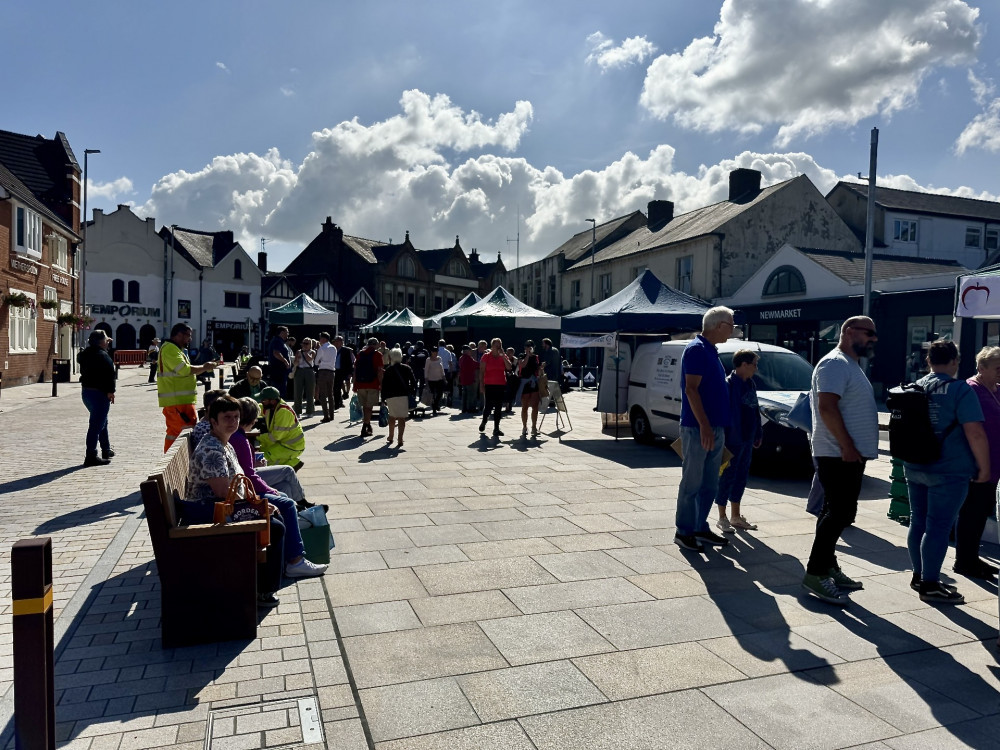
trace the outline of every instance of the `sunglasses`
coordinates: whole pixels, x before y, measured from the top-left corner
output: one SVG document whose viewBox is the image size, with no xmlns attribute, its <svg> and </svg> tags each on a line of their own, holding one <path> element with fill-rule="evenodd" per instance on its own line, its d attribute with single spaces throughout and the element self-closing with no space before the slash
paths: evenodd
<svg viewBox="0 0 1000 750">
<path fill-rule="evenodd" d="M 854 330 L 858 330 L 863 332 L 870 338 L 877 337 L 877 332 L 875 329 L 858 327 L 850 327 Z"/>
</svg>

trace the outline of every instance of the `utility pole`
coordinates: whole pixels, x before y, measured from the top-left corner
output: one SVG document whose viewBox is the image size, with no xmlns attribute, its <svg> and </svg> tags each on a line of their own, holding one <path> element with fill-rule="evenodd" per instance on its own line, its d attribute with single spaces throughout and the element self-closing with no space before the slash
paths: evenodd
<svg viewBox="0 0 1000 750">
<path fill-rule="evenodd" d="M 89 155 L 101 153 L 99 149 L 84 149 L 83 189 L 83 212 L 81 266 L 79 270 L 80 278 L 80 293 L 81 315 L 87 316 L 86 293 L 86 283 L 87 223 L 88 167 Z M 84 348 L 84 335 L 81 328 L 80 335 L 80 349 Z"/>
<path fill-rule="evenodd" d="M 872 274 L 875 217 L 875 202 L 878 140 L 878 129 L 873 127 L 871 132 L 870 161 L 868 180 L 867 213 L 865 251 L 864 295 L 863 302 L 863 315 L 870 318 L 871 310 Z"/>
<path fill-rule="evenodd" d="M 595 287 L 595 265 L 596 243 L 596 221 L 594 218 L 590 218 L 585 220 L 592 223 L 591 263 L 591 298 L 591 305 L 596 304 Z"/>
</svg>

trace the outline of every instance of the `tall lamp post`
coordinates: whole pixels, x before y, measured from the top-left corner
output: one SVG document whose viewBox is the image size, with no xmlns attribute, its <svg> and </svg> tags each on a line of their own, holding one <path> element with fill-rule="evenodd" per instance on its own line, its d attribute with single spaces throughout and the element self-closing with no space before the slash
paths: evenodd
<svg viewBox="0 0 1000 750">
<path fill-rule="evenodd" d="M 590 218 L 585 220 L 592 223 L 591 263 L 591 305 L 596 304 L 595 287 L 595 265 L 596 243 L 596 221 L 594 218 Z"/>
<path fill-rule="evenodd" d="M 79 270 L 80 276 L 80 292 L 81 314 L 87 315 L 86 298 L 86 263 L 87 241 L 87 223 L 88 167 L 89 155 L 102 153 L 99 149 L 84 149 L 84 156 L 83 185 L 83 212 L 81 266 Z M 81 329 L 80 336 L 80 348 L 83 348 L 83 333 Z"/>
</svg>

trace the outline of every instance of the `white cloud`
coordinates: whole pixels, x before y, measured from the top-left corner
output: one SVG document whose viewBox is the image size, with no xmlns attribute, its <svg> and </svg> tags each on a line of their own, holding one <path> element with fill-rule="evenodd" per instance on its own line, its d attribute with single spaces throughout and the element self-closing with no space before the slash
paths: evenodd
<svg viewBox="0 0 1000 750">
<path fill-rule="evenodd" d="M 102 198 L 112 202 L 117 201 L 119 197 L 134 194 L 133 182 L 128 177 L 121 177 L 109 182 L 96 182 L 88 178 L 87 182 L 88 196 L 92 198 Z"/>
<path fill-rule="evenodd" d="M 226 65 L 226 64 L 218 60 L 215 64 L 217 68 L 227 73 L 231 72 Z"/>
<path fill-rule="evenodd" d="M 585 61 L 597 64 L 603 72 L 613 68 L 622 68 L 629 65 L 641 63 L 656 52 L 656 46 L 644 37 L 639 36 L 626 38 L 620 45 L 616 46 L 613 41 L 599 31 L 588 36 L 587 41 L 592 50 Z"/>
<path fill-rule="evenodd" d="M 282 95 L 286 97 L 292 97 L 295 95 L 295 91 L 289 86 L 282 86 L 278 88 Z"/>
<path fill-rule="evenodd" d="M 417 248 L 451 247 L 457 233 L 466 252 L 476 247 L 487 260 L 501 250 L 507 266 L 513 266 L 514 252 L 505 241 L 518 231 L 516 216 L 521 211 L 521 263 L 543 256 L 585 227 L 588 216 L 604 221 L 645 207 L 652 198 L 673 200 L 677 215 L 727 198 L 729 171 L 742 166 L 762 171 L 765 186 L 805 173 L 824 194 L 842 178 L 804 153 L 743 153 L 689 173 L 674 169 L 675 148 L 659 145 L 644 157 L 628 152 L 606 167 L 567 176 L 553 167 L 532 165 L 523 158 L 489 152 L 516 148 L 531 119 L 532 104 L 518 101 L 512 111 L 486 122 L 476 113 L 462 111 L 446 98 L 409 90 L 403 95 L 400 114 L 366 126 L 353 119 L 313 134 L 312 150 L 298 166 L 273 149 L 264 154 L 238 154 L 217 157 L 197 172 L 180 171 L 160 178 L 140 213 L 164 223 L 214 230 L 231 228 L 246 248 L 254 248 L 261 235 L 297 252 L 316 235 L 328 215 L 349 234 L 387 241 L 400 241 L 408 229 Z M 913 190 L 925 190 L 908 176 L 880 177 L 881 185 Z M 926 190 L 991 199 L 967 188 Z M 273 255 L 272 267 L 281 268 L 292 258 Z"/>
<path fill-rule="evenodd" d="M 685 128 L 711 132 L 733 130 L 751 134 L 777 124 L 776 144 L 786 146 L 794 137 L 816 135 L 836 126 L 849 126 L 876 114 L 887 116 L 914 103 L 922 80 L 936 68 L 973 62 L 983 30 L 976 24 L 979 12 L 962 0 L 830 0 L 725 0 L 712 36 L 695 39 L 681 52 L 657 57 L 649 67 L 640 101 L 656 118 L 671 118 Z"/>
<path fill-rule="evenodd" d="M 995 85 L 991 79 L 981 79 L 976 76 L 973 70 L 970 69 L 967 74 L 975 102 L 981 106 L 986 104 L 989 99 L 995 92 Z"/>
<path fill-rule="evenodd" d="M 1000 153 L 1000 99 L 993 99 L 980 114 L 976 115 L 959 136 L 956 141 L 955 146 L 956 153 L 961 155 L 971 148 L 977 148 L 996 153 Z"/>
</svg>

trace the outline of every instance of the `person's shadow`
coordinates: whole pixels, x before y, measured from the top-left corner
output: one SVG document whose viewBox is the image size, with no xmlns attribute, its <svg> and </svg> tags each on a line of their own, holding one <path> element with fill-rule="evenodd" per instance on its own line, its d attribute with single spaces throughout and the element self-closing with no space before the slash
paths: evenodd
<svg viewBox="0 0 1000 750">
<path fill-rule="evenodd" d="M 0 495 L 21 491 L 34 489 L 50 482 L 57 480 L 62 477 L 75 472 L 83 468 L 82 464 L 72 466 L 6 482 L 0 483 Z"/>
</svg>

